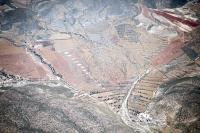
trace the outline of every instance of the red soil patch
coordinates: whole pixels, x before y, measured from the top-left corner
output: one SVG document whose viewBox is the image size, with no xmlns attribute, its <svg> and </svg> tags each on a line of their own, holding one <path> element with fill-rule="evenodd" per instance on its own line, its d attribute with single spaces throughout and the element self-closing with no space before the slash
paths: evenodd
<svg viewBox="0 0 200 133">
<path fill-rule="evenodd" d="M 169 14 L 168 12 L 164 11 L 153 10 L 153 12 L 157 14 L 158 15 L 162 16 L 166 18 L 172 22 L 173 22 L 173 23 L 177 21 L 190 27 L 193 27 L 194 28 L 200 25 L 200 23 L 199 22 L 188 19 L 185 19 L 177 17 L 174 16 Z"/>
<path fill-rule="evenodd" d="M 73 84 L 77 84 L 78 82 L 74 74 L 70 68 L 68 61 L 69 62 L 64 56 L 64 55 L 61 54 L 46 48 L 42 48 L 41 50 L 40 48 L 40 53 L 43 57 L 43 58 L 47 60 L 47 62 L 51 64 L 58 73 L 59 71 L 59 75 L 60 73 L 66 81 L 71 83 Z"/>
<path fill-rule="evenodd" d="M 142 13 L 144 16 L 154 21 L 155 20 L 152 15 L 152 13 L 154 13 L 160 16 L 162 16 L 167 19 L 173 23 L 179 22 L 192 28 L 198 27 L 200 24 L 198 21 L 195 21 L 190 19 L 182 18 L 171 15 L 172 14 L 176 14 L 170 11 L 154 10 L 150 9 L 143 5 L 141 5 Z"/>
<path fill-rule="evenodd" d="M 30 55 L 26 54 L 26 52 L 23 48 L 15 47 L 9 44 L 11 43 L 7 41 L 0 41 L 0 68 L 5 70 L 11 73 L 12 74 L 18 75 L 22 77 L 33 79 L 41 79 L 45 80 L 48 79 L 47 71 L 42 67 L 34 62 Z"/>
<path fill-rule="evenodd" d="M 171 42 L 167 48 L 163 51 L 159 52 L 161 53 L 156 56 L 158 57 L 156 57 L 152 60 L 152 64 L 155 66 L 163 65 L 167 64 L 174 59 L 178 57 L 182 54 L 183 54 L 183 52 L 181 48 L 185 46 L 185 40 L 183 39 L 184 35 L 181 35 L 180 37 L 175 40 L 171 41 Z"/>
</svg>

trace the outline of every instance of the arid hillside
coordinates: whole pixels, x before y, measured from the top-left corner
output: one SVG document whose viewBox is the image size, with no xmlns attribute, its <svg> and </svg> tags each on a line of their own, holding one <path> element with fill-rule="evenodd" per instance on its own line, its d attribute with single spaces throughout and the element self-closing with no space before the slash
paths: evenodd
<svg viewBox="0 0 200 133">
<path fill-rule="evenodd" d="M 108 132 L 113 133 L 117 132 L 122 133 L 134 132 L 149 133 L 153 132 L 174 133 L 195 133 L 200 132 L 199 125 L 200 116 L 199 112 L 200 64 L 200 0 L 154 0 L 0 0 L 0 108 L 0 132 L 7 133 L 20 132 L 47 132 L 58 133 L 62 132 L 77 133 L 87 132 L 96 133 Z"/>
</svg>

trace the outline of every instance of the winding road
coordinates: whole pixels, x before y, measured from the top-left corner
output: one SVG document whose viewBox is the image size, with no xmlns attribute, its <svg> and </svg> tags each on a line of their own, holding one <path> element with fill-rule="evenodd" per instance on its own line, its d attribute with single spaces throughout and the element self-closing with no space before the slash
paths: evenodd
<svg viewBox="0 0 200 133">
<path fill-rule="evenodd" d="M 119 114 L 124 122 L 125 123 L 129 126 L 138 131 L 142 133 L 150 132 L 149 128 L 144 125 L 138 124 L 140 123 L 136 120 L 133 122 L 130 117 L 129 114 L 127 105 L 128 101 L 129 98 L 131 94 L 133 89 L 134 89 L 136 84 L 145 76 L 150 73 L 150 72 L 149 68 L 148 70 L 146 70 L 144 74 L 138 76 L 138 78 L 134 81 L 123 102 L 121 108 L 119 112 Z"/>
</svg>

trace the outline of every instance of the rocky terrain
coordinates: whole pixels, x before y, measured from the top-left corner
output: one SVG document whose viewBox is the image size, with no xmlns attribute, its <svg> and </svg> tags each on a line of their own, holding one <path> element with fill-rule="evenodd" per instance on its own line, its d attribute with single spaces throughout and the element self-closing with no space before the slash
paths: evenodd
<svg viewBox="0 0 200 133">
<path fill-rule="evenodd" d="M 200 14 L 200 4 L 199 0 L 119 0 L 1 0 L 0 5 L 0 132 L 6 133 L 25 132 L 50 132 L 54 133 L 67 132 L 71 133 L 80 132 L 89 132 L 93 133 L 108 132 L 113 133 L 117 132 L 121 133 L 136 132 L 146 133 L 150 132 L 177 133 L 181 132 L 188 133 L 196 133 L 200 131 L 199 97 L 200 79 L 200 39 Z"/>
</svg>

